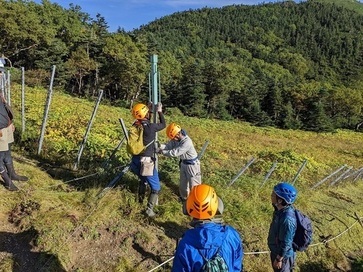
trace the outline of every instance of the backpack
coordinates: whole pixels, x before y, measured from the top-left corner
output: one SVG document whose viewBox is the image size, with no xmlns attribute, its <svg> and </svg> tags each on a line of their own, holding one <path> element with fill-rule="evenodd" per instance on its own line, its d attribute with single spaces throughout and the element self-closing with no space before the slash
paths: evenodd
<svg viewBox="0 0 363 272">
<path fill-rule="evenodd" d="M 295 209 L 295 215 L 296 219 L 297 227 L 293 241 L 293 249 L 296 251 L 305 251 L 311 243 L 312 241 L 313 230 L 312 227 L 312 222 L 310 218 L 297 209 Z"/>
<path fill-rule="evenodd" d="M 227 265 L 225 261 L 219 253 L 219 248 L 216 253 L 212 258 L 208 260 L 200 251 L 199 248 L 198 250 L 200 254 L 203 258 L 205 262 L 200 271 L 203 272 L 228 272 L 229 270 Z"/>
<path fill-rule="evenodd" d="M 142 124 L 133 124 L 129 130 L 128 133 L 128 138 L 126 148 L 127 152 L 132 155 L 137 155 L 144 151 L 145 147 L 143 143 L 143 128 Z"/>
</svg>

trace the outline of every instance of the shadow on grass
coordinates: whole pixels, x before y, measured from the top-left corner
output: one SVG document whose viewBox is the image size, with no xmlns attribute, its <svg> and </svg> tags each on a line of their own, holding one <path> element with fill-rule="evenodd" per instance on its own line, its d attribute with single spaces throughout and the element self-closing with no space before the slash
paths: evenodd
<svg viewBox="0 0 363 272">
<path fill-rule="evenodd" d="M 319 262 L 308 262 L 301 265 L 298 267 L 300 268 L 299 271 L 302 272 L 328 272 L 330 271 L 323 263 Z"/>
<path fill-rule="evenodd" d="M 21 163 L 25 163 L 37 166 L 37 167 L 45 172 L 54 179 L 59 180 L 70 186 L 79 190 L 85 190 L 97 187 L 106 187 L 109 182 L 130 162 L 130 160 L 116 157 L 112 158 L 101 158 L 85 152 L 84 153 L 77 168 L 74 170 L 75 160 L 73 158 L 78 154 L 70 154 L 66 155 L 58 154 L 57 156 L 49 157 L 45 157 L 31 153 L 27 153 L 18 149 L 19 154 L 13 154 L 13 159 Z M 22 172 L 20 168 L 18 172 Z M 23 156 L 25 154 L 27 158 Z"/>
<path fill-rule="evenodd" d="M 136 243 L 135 242 L 132 246 L 134 250 L 135 250 L 141 254 L 144 257 L 137 266 L 141 264 L 143 262 L 149 259 L 151 259 L 156 262 L 158 263 L 162 263 L 163 262 L 160 255 L 155 255 L 155 254 L 144 250 L 144 249 L 140 244 Z"/>
<path fill-rule="evenodd" d="M 53 149 L 48 151 L 45 147 L 39 156 L 37 153 L 37 143 L 32 139 L 21 139 L 19 135 L 14 135 L 18 144 L 14 146 L 13 150 L 21 155 L 15 158 L 18 162 L 27 163 L 31 163 L 41 169 L 48 174 L 54 179 L 63 181 L 66 184 L 79 190 L 85 190 L 96 187 L 106 187 L 113 179 L 117 174 L 121 172 L 124 166 L 128 165 L 131 161 L 130 157 L 121 156 L 113 149 L 108 150 L 106 155 L 102 157 L 97 156 L 89 150 L 86 146 L 79 161 L 77 163 L 78 150 L 73 150 L 67 154 L 56 153 Z M 161 182 L 172 191 L 174 195 L 179 196 L 179 178 L 175 183 L 170 172 L 179 176 L 178 160 L 173 158 L 165 158 L 160 161 L 159 170 L 159 177 Z M 136 193 L 138 190 L 138 183 L 133 182 L 138 177 L 129 177 L 130 173 L 127 177 L 123 176 L 121 180 L 116 183 L 115 187 L 122 185 Z M 120 147 L 125 149 L 125 146 Z"/>
<path fill-rule="evenodd" d="M 168 262 L 164 264 L 163 268 L 164 268 L 163 272 L 164 271 L 170 271 L 172 263 L 171 259 L 174 255 L 174 249 L 171 255 L 157 255 L 153 253 L 144 250 L 144 249 L 141 244 L 135 243 L 134 242 L 133 247 L 133 248 L 143 256 L 144 256 L 143 260 L 137 264 L 136 268 L 137 267 L 143 262 L 149 260 L 147 259 L 151 259 L 157 263 L 160 264 L 167 261 L 168 259 Z M 161 223 L 151 219 L 151 221 L 164 229 L 164 234 L 173 240 L 175 240 L 175 250 L 176 248 L 178 243 L 184 233 L 188 228 L 181 226 L 178 224 L 174 222 L 165 222 Z M 164 270 L 168 268 L 170 270 Z"/>
<path fill-rule="evenodd" d="M 174 222 L 168 221 L 169 222 L 157 223 L 157 224 L 164 229 L 164 233 L 171 239 L 176 240 L 176 246 L 178 242 L 181 238 L 184 233 L 184 232 L 188 230 L 189 229 L 185 227 L 178 224 Z"/>
<path fill-rule="evenodd" d="M 22 163 L 26 163 L 34 165 L 41 169 L 48 174 L 54 179 L 60 180 L 82 190 L 90 188 L 99 185 L 105 185 L 106 182 L 116 176 L 122 166 L 130 163 L 131 158 L 122 156 L 116 152 L 121 148 L 126 148 L 123 146 L 117 149 L 110 149 L 106 151 L 104 156 L 96 155 L 94 151 L 85 146 L 81 155 L 78 161 L 78 149 L 65 153 L 55 151 L 52 146 L 44 146 L 39 155 L 38 152 L 38 143 L 33 138 L 21 139 L 21 135 L 15 132 L 14 136 L 16 144 L 12 146 L 13 154 L 13 158 Z M 95 182 L 100 181 L 99 184 Z M 16 154 L 14 157 L 14 151 Z M 80 178 L 87 177 L 84 179 Z"/>
<path fill-rule="evenodd" d="M 351 265 L 351 272 L 363 272 L 363 258 L 359 258 L 361 259 L 354 260 Z"/>
<path fill-rule="evenodd" d="M 10 253 L 12 256 L 13 263 L 11 272 L 33 272 L 48 271 L 61 272 L 66 271 L 62 266 L 57 257 L 54 255 L 43 252 L 33 252 L 33 244 L 35 243 L 38 233 L 33 229 L 31 229 L 20 233 L 0 232 L 0 252 Z M 0 264 L 2 261 L 0 258 Z"/>
<path fill-rule="evenodd" d="M 301 269 L 298 271 L 303 272 L 327 272 L 332 271 L 326 267 L 322 262 L 308 262 L 298 267 Z M 356 259 L 351 262 L 351 270 L 348 271 L 355 272 L 363 272 L 363 259 Z"/>
<path fill-rule="evenodd" d="M 179 197 L 179 169 L 177 166 L 177 162 L 167 163 L 164 162 L 159 168 L 159 175 L 160 181 L 164 183 L 166 187 L 168 187 L 172 193 Z M 171 173 L 177 173 L 178 178 L 177 183 L 173 181 L 172 175 L 168 174 Z"/>
</svg>

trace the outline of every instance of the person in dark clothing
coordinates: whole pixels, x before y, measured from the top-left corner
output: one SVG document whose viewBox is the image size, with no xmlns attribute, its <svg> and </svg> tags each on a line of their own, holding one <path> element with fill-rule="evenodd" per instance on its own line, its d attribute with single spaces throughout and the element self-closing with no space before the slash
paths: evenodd
<svg viewBox="0 0 363 272">
<path fill-rule="evenodd" d="M 296 218 L 294 215 L 294 208 L 292 205 L 296 199 L 297 193 L 295 187 L 288 183 L 278 183 L 273 189 L 271 196 L 271 201 L 274 208 L 273 218 L 270 227 L 268 237 L 268 244 L 270 251 L 270 259 L 274 272 L 288 272 L 293 271 L 296 255 L 295 251 L 293 249 L 293 240 L 297 227 Z"/>
<path fill-rule="evenodd" d="M 6 101 L 2 94 L 0 96 L 0 157 L 0 174 L 4 182 L 5 188 L 11 191 L 16 191 L 19 189 L 13 184 L 12 180 L 27 181 L 28 179 L 27 177 L 16 174 L 14 169 L 12 156 L 11 155 L 11 144 L 14 140 L 14 136 L 13 134 L 15 127 L 12 122 L 12 114 L 9 115 L 9 108 L 6 104 Z"/>
<path fill-rule="evenodd" d="M 158 102 L 157 109 L 159 117 L 159 123 L 150 123 L 151 114 L 149 108 L 144 104 L 135 104 L 132 110 L 132 115 L 136 120 L 133 125 L 135 126 L 142 125 L 143 129 L 143 142 L 146 147 L 144 151 L 137 155 L 133 155 L 130 170 L 140 178 L 139 189 L 139 202 L 142 203 L 145 196 L 146 188 L 147 183 L 150 186 L 151 190 L 148 200 L 146 211 L 146 214 L 150 217 L 156 216 L 153 209 L 158 200 L 158 195 L 161 188 L 158 172 L 154 164 L 155 160 L 155 146 L 154 142 L 156 137 L 156 133 L 166 127 L 166 124 L 164 116 L 162 112 L 162 104 Z M 149 170 L 149 173 L 144 172 L 145 168 Z"/>
</svg>

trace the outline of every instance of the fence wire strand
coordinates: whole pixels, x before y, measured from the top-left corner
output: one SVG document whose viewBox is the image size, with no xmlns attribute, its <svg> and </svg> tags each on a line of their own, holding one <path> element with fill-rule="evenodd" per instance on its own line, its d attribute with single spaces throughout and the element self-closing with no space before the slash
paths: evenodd
<svg viewBox="0 0 363 272">
<path fill-rule="evenodd" d="M 309 248 L 316 246 L 323 245 L 325 245 L 330 242 L 340 237 L 341 236 L 345 233 L 349 231 L 352 227 L 358 223 L 363 220 L 363 217 L 359 218 L 359 216 L 356 221 L 353 224 L 343 231 L 335 236 L 327 240 L 325 240 L 321 242 L 313 244 L 310 245 Z M 174 257 L 173 257 L 169 259 L 150 270 L 148 272 L 156 271 L 159 268 L 163 266 L 174 259 Z M 269 251 L 259 251 L 257 252 L 244 252 L 244 255 L 251 255 L 268 254 L 271 252 Z"/>
</svg>

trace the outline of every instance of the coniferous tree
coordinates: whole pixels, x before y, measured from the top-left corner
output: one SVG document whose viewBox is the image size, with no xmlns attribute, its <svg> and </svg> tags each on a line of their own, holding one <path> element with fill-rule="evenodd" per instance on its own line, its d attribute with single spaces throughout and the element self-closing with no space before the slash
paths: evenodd
<svg viewBox="0 0 363 272">
<path fill-rule="evenodd" d="M 176 96 L 180 104 L 180 108 L 185 115 L 192 116 L 205 117 L 207 113 L 205 109 L 205 87 L 203 83 L 204 81 L 202 71 L 204 64 L 195 59 L 191 57 L 185 63 L 182 68 L 183 72 L 179 88 L 177 89 Z"/>
<path fill-rule="evenodd" d="M 331 118 L 327 115 L 326 110 L 325 97 L 323 97 L 323 96 L 325 92 L 326 91 L 322 91 L 319 93 L 323 94 L 318 97 L 312 98 L 308 103 L 307 114 L 306 112 L 307 119 L 305 123 L 305 129 L 317 132 L 333 132 L 334 130 L 333 124 Z"/>
<path fill-rule="evenodd" d="M 287 129 L 300 129 L 302 126 L 302 124 L 295 112 L 293 107 L 290 101 L 284 106 L 284 113 L 282 119 L 282 123 L 281 127 Z"/>
</svg>

